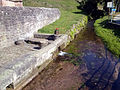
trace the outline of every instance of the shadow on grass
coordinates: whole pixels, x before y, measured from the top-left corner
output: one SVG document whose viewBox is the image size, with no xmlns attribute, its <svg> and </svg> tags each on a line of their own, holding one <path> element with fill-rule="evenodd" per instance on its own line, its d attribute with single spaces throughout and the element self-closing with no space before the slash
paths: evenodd
<svg viewBox="0 0 120 90">
<path fill-rule="evenodd" d="M 91 20 L 91 16 L 86 13 L 87 12 L 82 11 L 78 12 L 71 12 L 75 14 L 79 14 L 88 16 L 88 20 Z"/>
<path fill-rule="evenodd" d="M 78 12 L 72 12 L 75 14 L 79 14 L 88 15 L 88 14 L 82 11 Z"/>
<path fill-rule="evenodd" d="M 110 29 L 114 32 L 115 36 L 120 37 L 120 25 L 109 23 L 111 21 L 106 20 L 104 21 L 100 23 L 99 23 L 101 27 L 105 28 L 106 29 Z"/>
</svg>

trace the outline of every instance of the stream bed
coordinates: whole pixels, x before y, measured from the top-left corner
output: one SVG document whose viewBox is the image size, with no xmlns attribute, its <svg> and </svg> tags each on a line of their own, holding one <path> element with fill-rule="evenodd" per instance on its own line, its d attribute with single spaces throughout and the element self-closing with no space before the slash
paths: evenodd
<svg viewBox="0 0 120 90">
<path fill-rule="evenodd" d="M 96 36 L 96 35 L 94 32 L 94 25 L 93 27 L 94 21 L 89 21 L 85 29 L 83 29 L 67 47 L 63 51 L 68 53 L 63 56 L 59 56 L 52 62 L 36 77 L 26 86 L 21 90 L 120 90 L 120 60 L 117 58 L 111 53 L 110 53 L 102 42 L 100 38 Z"/>
</svg>

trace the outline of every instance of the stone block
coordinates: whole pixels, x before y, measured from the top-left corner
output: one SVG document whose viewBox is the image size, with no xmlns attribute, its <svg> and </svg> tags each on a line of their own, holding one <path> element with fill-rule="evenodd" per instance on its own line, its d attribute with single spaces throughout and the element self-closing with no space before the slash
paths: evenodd
<svg viewBox="0 0 120 90">
<path fill-rule="evenodd" d="M 2 68 L 0 68 L 0 90 L 6 90 L 6 87 L 10 84 L 12 83 L 14 74 L 13 71 L 13 70 Z"/>
<path fill-rule="evenodd" d="M 2 6 L 15 6 L 15 3 L 10 1 L 2 0 Z"/>
</svg>

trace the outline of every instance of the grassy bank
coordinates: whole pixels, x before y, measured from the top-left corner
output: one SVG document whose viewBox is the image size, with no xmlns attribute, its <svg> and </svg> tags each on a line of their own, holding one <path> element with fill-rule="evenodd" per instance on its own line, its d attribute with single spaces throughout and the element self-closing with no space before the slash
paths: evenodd
<svg viewBox="0 0 120 90">
<path fill-rule="evenodd" d="M 109 18 L 106 16 L 97 20 L 96 21 L 94 25 L 95 27 L 95 31 L 98 36 L 102 38 L 103 41 L 107 47 L 110 51 L 118 56 L 120 55 L 120 33 L 119 26 L 115 25 L 109 24 L 107 20 Z"/>
<path fill-rule="evenodd" d="M 59 8 L 61 12 L 61 18 L 52 24 L 49 25 L 39 30 L 40 33 L 54 33 L 55 28 L 59 28 L 60 33 L 64 33 L 71 28 L 73 24 L 77 24 L 79 20 L 80 21 L 83 21 L 81 20 L 85 17 L 86 19 L 86 17 L 83 13 L 82 15 L 82 11 L 77 9 L 77 5 L 78 6 L 80 5 L 74 0 L 68 0 L 70 1 L 66 0 L 23 0 L 24 6 L 28 6 L 41 7 L 46 7 L 55 8 Z"/>
</svg>

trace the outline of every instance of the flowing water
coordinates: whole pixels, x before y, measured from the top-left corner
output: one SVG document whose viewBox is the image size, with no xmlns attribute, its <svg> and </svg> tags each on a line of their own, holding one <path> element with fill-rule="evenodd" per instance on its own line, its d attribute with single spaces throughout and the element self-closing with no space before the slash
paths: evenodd
<svg viewBox="0 0 120 90">
<path fill-rule="evenodd" d="M 64 51 L 65 52 L 70 53 L 63 56 L 59 56 L 44 70 L 35 78 L 25 87 L 24 86 L 23 90 L 120 90 L 120 64 L 119 62 L 120 60 L 118 59 L 112 54 L 108 51 L 102 42 L 100 38 L 95 35 L 93 25 L 94 21 L 90 21 L 87 26 L 86 29 L 82 30 L 70 44 L 66 48 Z"/>
</svg>

